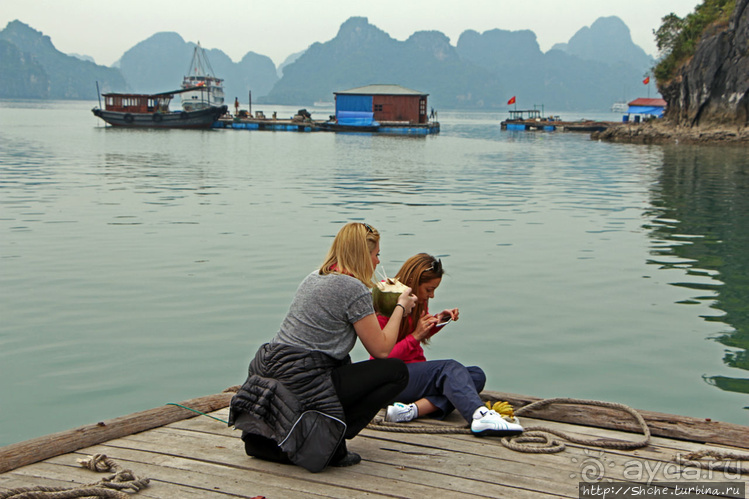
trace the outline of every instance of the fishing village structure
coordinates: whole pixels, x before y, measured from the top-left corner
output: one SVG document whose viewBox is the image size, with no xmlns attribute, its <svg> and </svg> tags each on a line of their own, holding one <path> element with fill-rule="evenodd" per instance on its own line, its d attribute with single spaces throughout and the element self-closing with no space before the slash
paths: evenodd
<svg viewBox="0 0 749 499">
<path fill-rule="evenodd" d="M 381 414 L 348 445 L 363 457 L 359 465 L 343 468 L 328 468 L 316 474 L 297 466 L 265 461 L 247 456 L 238 432 L 227 426 L 230 399 L 237 386 L 218 394 L 181 402 L 0 448 L 0 498 L 87 497 L 141 498 L 241 498 L 334 497 L 567 498 L 600 496 L 603 486 L 625 484 L 633 493 L 658 487 L 661 495 L 689 497 L 683 491 L 693 488 L 720 490 L 722 497 L 744 497 L 749 465 L 749 426 L 635 410 L 619 404 L 571 399 L 543 399 L 484 390 L 483 400 L 511 402 L 526 431 L 522 436 L 476 438 L 459 415 L 453 414 L 443 421 L 427 419 L 404 423 L 384 423 Z M 599 494 L 590 493 L 597 486 Z"/>
<path fill-rule="evenodd" d="M 641 121 L 641 119 L 654 117 L 655 118 L 663 118 L 667 103 L 664 99 L 656 98 L 638 98 L 628 103 L 627 113 L 623 117 L 623 122 L 626 123 L 630 121 L 637 123 Z"/>
<path fill-rule="evenodd" d="M 292 119 L 278 119 L 275 115 L 268 117 L 261 111 L 256 111 L 255 115 L 240 112 L 237 116 L 223 116 L 213 127 L 224 128 L 256 130 L 289 131 L 309 132 L 319 131 L 373 133 L 399 135 L 426 135 L 439 133 L 440 125 L 434 112 L 427 113 L 427 102 L 428 94 L 396 85 L 375 84 L 333 93 L 335 97 L 335 113 L 327 120 L 313 120 L 306 109 L 300 109 Z"/>
<path fill-rule="evenodd" d="M 542 111 L 537 109 L 519 110 L 509 110 L 510 117 L 500 122 L 500 126 L 502 130 L 515 131 L 560 131 L 591 132 L 602 131 L 615 124 L 615 122 L 589 120 L 585 119 L 573 121 L 564 121 L 558 116 L 542 116 Z"/>
</svg>

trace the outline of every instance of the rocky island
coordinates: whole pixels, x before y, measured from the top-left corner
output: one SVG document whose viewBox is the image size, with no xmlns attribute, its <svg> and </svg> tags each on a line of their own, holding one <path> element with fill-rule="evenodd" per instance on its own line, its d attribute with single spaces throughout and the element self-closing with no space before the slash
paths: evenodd
<svg viewBox="0 0 749 499">
<path fill-rule="evenodd" d="M 658 45 L 666 54 L 655 68 L 657 87 L 668 104 L 663 118 L 638 124 L 621 124 L 590 135 L 594 139 L 638 143 L 707 143 L 748 144 L 749 138 L 749 0 L 706 0 L 692 13 L 683 20 L 672 14 L 663 18 L 663 24 L 656 34 Z"/>
</svg>

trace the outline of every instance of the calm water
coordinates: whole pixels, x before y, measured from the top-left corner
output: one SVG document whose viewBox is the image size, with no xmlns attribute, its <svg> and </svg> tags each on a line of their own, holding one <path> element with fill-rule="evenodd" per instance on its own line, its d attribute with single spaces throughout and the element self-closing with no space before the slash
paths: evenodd
<svg viewBox="0 0 749 499">
<path fill-rule="evenodd" d="M 617 145 L 590 141 L 587 134 L 500 132 L 497 114 L 441 112 L 442 134 L 425 138 L 245 131 L 139 131 L 104 128 L 90 112 L 93 102 L 0 102 L 0 438 L 2 445 L 220 391 L 243 381 L 250 356 L 275 333 L 299 281 L 320 263 L 335 233 L 346 221 L 366 221 L 381 230 L 384 271 L 393 275 L 405 258 L 421 250 L 440 256 L 448 273 L 432 304 L 433 308 L 460 306 L 462 320 L 443 329 L 426 353 L 431 359 L 451 357 L 485 368 L 490 389 L 546 397 L 575 397 L 620 402 L 638 408 L 746 424 L 749 387 L 749 171 L 746 148 Z M 264 106 L 264 111 L 290 116 L 296 108 Z M 359 361 L 366 355 L 359 345 L 352 355 Z"/>
</svg>

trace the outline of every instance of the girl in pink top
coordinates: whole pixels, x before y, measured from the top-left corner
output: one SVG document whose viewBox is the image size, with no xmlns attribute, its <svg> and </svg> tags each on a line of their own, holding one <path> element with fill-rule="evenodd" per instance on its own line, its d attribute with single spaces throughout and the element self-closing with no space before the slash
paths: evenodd
<svg viewBox="0 0 749 499">
<path fill-rule="evenodd" d="M 486 378 L 482 369 L 476 366 L 466 367 L 454 360 L 426 360 L 422 345 L 428 344 L 431 338 L 443 328 L 447 322 L 459 320 L 459 309 L 446 309 L 435 315 L 429 314 L 428 303 L 441 283 L 444 272 L 441 261 L 425 253 L 420 253 L 408 259 L 395 276 L 399 281 L 413 290 L 417 300 L 410 314 L 403 317 L 399 329 L 398 340 L 388 357 L 402 359 L 407 365 L 409 376 L 408 386 L 398 395 L 395 403 L 387 408 L 386 421 L 403 422 L 428 415 L 442 419 L 456 408 L 471 425 L 474 435 L 509 435 L 521 433 L 524 429 L 519 425 L 505 421 L 499 414 L 486 408 L 479 395 L 485 384 Z M 378 314 L 378 320 L 383 327 L 390 318 Z"/>
</svg>

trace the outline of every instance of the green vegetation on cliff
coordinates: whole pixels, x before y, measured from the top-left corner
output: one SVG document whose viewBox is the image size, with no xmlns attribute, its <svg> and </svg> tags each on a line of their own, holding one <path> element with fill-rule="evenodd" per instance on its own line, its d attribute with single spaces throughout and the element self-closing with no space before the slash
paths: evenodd
<svg viewBox="0 0 749 499">
<path fill-rule="evenodd" d="M 694 55 L 698 42 L 708 28 L 720 28 L 726 26 L 735 6 L 735 0 L 703 0 L 702 4 L 698 5 L 693 13 L 689 14 L 683 19 L 672 13 L 662 18 L 662 25 L 654 32 L 658 49 L 663 57 L 653 70 L 658 82 L 666 82 L 675 77 L 679 68 Z"/>
</svg>

